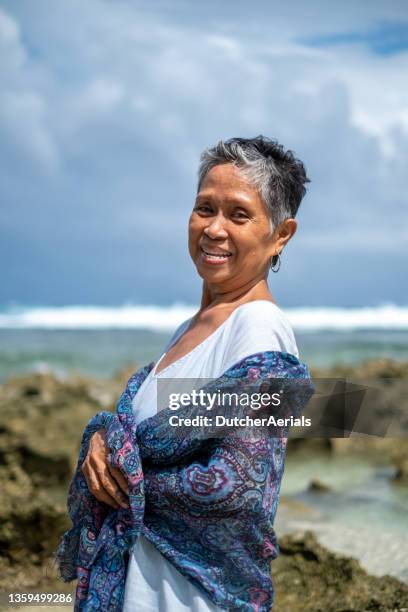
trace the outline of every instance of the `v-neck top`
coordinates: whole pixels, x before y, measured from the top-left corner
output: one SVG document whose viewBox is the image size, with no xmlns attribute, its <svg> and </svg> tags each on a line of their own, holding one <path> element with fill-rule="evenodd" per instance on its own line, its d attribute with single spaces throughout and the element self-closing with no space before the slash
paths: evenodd
<svg viewBox="0 0 408 612">
<path fill-rule="evenodd" d="M 157 404 L 157 381 L 161 379 L 172 379 L 172 384 L 177 379 L 183 379 L 183 391 L 188 392 L 184 380 L 191 379 L 191 391 L 197 379 L 217 378 L 236 363 L 251 354 L 273 350 L 287 352 L 299 357 L 299 353 L 291 326 L 286 316 L 278 306 L 267 300 L 256 300 L 239 305 L 221 325 L 193 349 L 156 374 L 157 367 L 170 349 L 189 327 L 193 317 L 186 320 L 178 327 L 164 349 L 163 353 L 141 386 L 133 401 L 133 407 L 137 424 L 167 406 Z"/>
<path fill-rule="evenodd" d="M 163 354 L 142 384 L 133 400 L 132 404 L 137 424 L 166 406 L 161 404 L 161 397 L 169 397 L 170 386 L 175 384 L 174 391 L 180 392 L 181 383 L 183 392 L 188 392 L 197 387 L 197 379 L 210 379 L 217 378 L 239 361 L 252 354 L 265 351 L 278 351 L 290 353 L 300 358 L 290 323 L 280 308 L 269 300 L 256 300 L 237 307 L 222 324 L 205 339 L 188 353 L 169 365 L 156 375 L 156 370 L 163 357 L 189 327 L 192 318 L 185 321 L 179 326 L 165 347 Z M 133 548 L 128 567 L 123 612 L 217 612 L 222 609 L 214 604 L 193 584 L 174 567 L 142 534 Z M 166 393 L 157 393 L 158 380 L 170 379 L 166 382 Z"/>
</svg>

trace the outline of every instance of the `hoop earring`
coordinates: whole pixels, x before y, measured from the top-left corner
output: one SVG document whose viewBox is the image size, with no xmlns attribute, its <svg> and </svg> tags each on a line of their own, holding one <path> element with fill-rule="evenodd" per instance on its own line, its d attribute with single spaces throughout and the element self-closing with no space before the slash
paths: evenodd
<svg viewBox="0 0 408 612">
<path fill-rule="evenodd" d="M 272 271 L 272 272 L 276 273 L 279 271 L 281 264 L 280 254 L 278 253 L 272 257 L 271 258 L 270 268 Z M 276 268 L 274 267 L 277 263 L 278 264 Z"/>
</svg>

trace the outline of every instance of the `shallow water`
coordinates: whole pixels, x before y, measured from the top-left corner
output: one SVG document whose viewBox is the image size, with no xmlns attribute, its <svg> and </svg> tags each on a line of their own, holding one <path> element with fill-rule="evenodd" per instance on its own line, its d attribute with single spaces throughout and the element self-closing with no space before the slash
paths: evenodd
<svg viewBox="0 0 408 612">
<path fill-rule="evenodd" d="M 350 457 L 291 457 L 287 459 L 281 492 L 282 499 L 278 508 L 275 526 L 278 536 L 291 531 L 310 529 L 316 533 L 321 543 L 334 551 L 358 558 L 367 571 L 376 575 L 390 574 L 408 583 L 408 488 L 392 482 L 393 469 L 373 462 L 369 459 L 358 459 Z M 316 479 L 332 488 L 328 493 L 308 491 L 311 479 Z"/>
<path fill-rule="evenodd" d="M 102 377 L 109 377 L 129 363 L 142 365 L 159 358 L 172 332 L 156 332 L 145 330 L 108 330 L 74 330 L 32 329 L 0 329 L 0 381 L 12 375 L 34 371 L 44 371 L 51 370 L 61 375 L 66 375 L 73 371 L 79 371 L 85 374 Z M 356 330 L 352 332 L 344 331 L 328 331 L 297 333 L 296 337 L 301 359 L 307 363 L 309 367 L 328 367 L 341 363 L 357 364 L 364 360 L 388 357 L 397 360 L 408 360 L 408 331 Z"/>
<path fill-rule="evenodd" d="M 369 459 L 317 456 L 309 458 L 294 456 L 288 458 L 282 486 L 282 499 L 277 512 L 276 527 L 278 535 L 299 529 L 311 529 L 316 532 L 321 542 L 331 549 L 358 558 L 369 572 L 379 575 L 388 573 L 408 582 L 408 490 L 391 483 L 392 470 Z M 108 330 L 0 329 L 0 381 L 10 376 L 33 371 L 53 371 L 63 377 L 74 371 L 103 378 L 109 377 L 130 363 L 140 366 L 158 358 L 172 332 L 156 332 L 144 330 Z M 328 367 L 341 363 L 357 364 L 364 360 L 388 357 L 397 360 L 408 360 L 408 331 L 355 330 L 351 331 L 321 331 L 295 334 L 301 357 L 310 367 Z M 308 486 L 311 479 L 317 479 L 331 486 L 331 491 L 327 493 L 308 492 Z"/>
</svg>

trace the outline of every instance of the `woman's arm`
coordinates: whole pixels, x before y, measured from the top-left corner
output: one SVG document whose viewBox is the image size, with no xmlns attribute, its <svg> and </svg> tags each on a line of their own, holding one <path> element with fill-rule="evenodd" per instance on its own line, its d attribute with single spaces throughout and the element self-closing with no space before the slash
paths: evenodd
<svg viewBox="0 0 408 612">
<path fill-rule="evenodd" d="M 129 508 L 128 499 L 129 490 L 125 479 L 121 471 L 111 465 L 108 458 L 110 451 L 106 444 L 105 435 L 105 429 L 100 429 L 91 436 L 88 452 L 81 468 L 89 489 L 92 494 L 100 501 L 105 503 L 112 507 L 117 508 L 121 507 L 125 508 Z"/>
<path fill-rule="evenodd" d="M 169 440 L 168 415 L 166 410 L 144 421 L 139 427 L 141 434 L 139 441 L 141 456 L 155 463 L 166 465 L 189 455 L 202 446 L 206 438 L 228 436 L 232 430 L 222 432 L 218 427 L 212 433 L 208 427 L 204 433 L 187 427 L 186 432 L 179 427 L 177 439 Z M 83 473 L 90 491 L 97 499 L 113 507 L 127 507 L 128 486 L 122 472 L 117 468 L 112 466 L 109 460 L 109 449 L 106 444 L 104 430 L 99 430 L 92 436 L 88 452 L 82 466 Z M 249 385 L 254 392 L 254 383 L 277 383 L 276 378 L 288 376 L 288 370 L 296 378 L 305 376 L 306 372 L 296 358 L 275 352 L 264 354 L 264 360 L 259 364 L 258 354 L 248 357 L 218 379 L 203 387 L 213 391 L 222 388 L 224 392 L 237 390 L 242 385 Z M 193 417 L 192 411 L 197 414 L 197 408 L 188 405 L 178 413 Z M 295 403 L 305 406 L 305 399 L 300 392 L 296 402 L 290 401 L 290 410 L 294 413 Z M 164 440 L 163 435 L 169 444 L 157 443 L 157 439 Z M 241 375 L 236 377 L 237 371 Z M 234 375 L 228 374 L 234 371 Z"/>
</svg>

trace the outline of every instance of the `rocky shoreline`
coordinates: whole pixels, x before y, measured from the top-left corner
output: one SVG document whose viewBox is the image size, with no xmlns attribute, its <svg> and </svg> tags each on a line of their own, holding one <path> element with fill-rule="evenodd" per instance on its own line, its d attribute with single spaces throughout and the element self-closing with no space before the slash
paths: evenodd
<svg viewBox="0 0 408 612">
<path fill-rule="evenodd" d="M 112 410 L 129 374 L 137 368 L 130 367 L 111 380 L 100 380 L 79 376 L 62 380 L 50 374 L 36 374 L 10 379 L 0 386 L 0 493 L 2 501 L 0 511 L 0 591 L 18 590 L 72 592 L 75 585 L 59 582 L 52 557 L 60 537 L 70 524 L 66 509 L 66 493 L 75 465 L 82 430 L 91 417 L 102 409 Z M 408 586 L 392 577 L 374 577 L 367 574 L 356 560 L 334 554 L 320 545 L 311 532 L 304 532 L 280 537 L 281 556 L 272 564 L 277 595 L 275 609 L 280 612 L 379 610 L 401 610 L 408 607 Z M 332 456 L 347 453 L 370 455 L 394 466 L 392 477 L 396 486 L 405 486 L 408 481 L 408 452 L 407 437 L 393 438 L 354 437 L 347 439 L 294 439 L 289 442 L 288 454 L 328 453 Z M 408 379 L 408 365 L 379 359 L 354 368 L 342 368 L 311 372 L 316 377 L 349 377 L 355 380 L 372 379 L 387 399 L 402 408 L 400 419 L 406 425 L 403 408 L 407 397 L 402 390 Z M 379 400 L 374 408 L 380 415 L 384 408 Z M 316 491 L 322 483 L 312 481 L 309 486 Z"/>
</svg>

